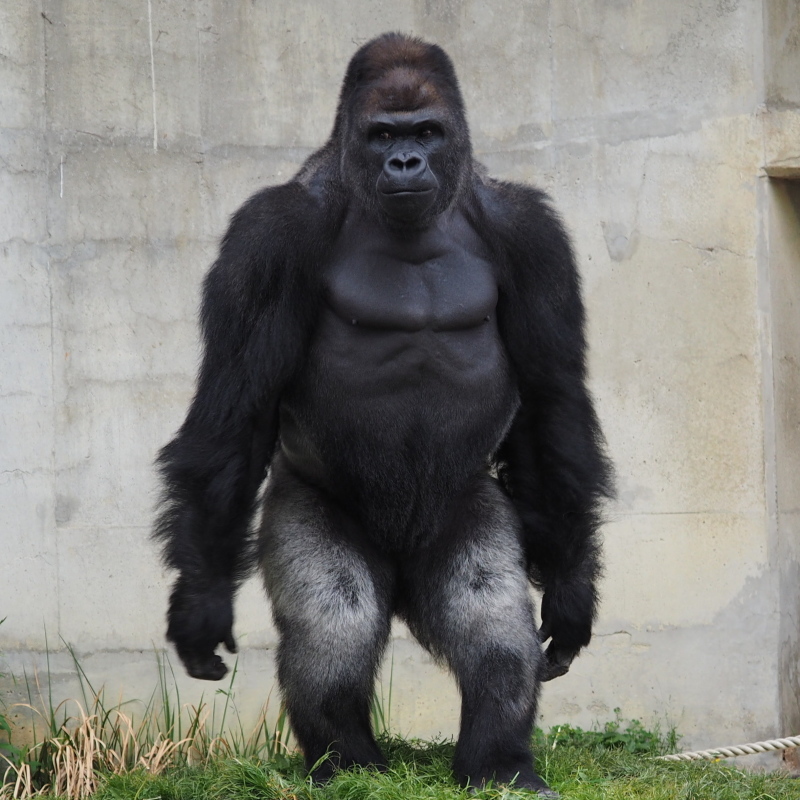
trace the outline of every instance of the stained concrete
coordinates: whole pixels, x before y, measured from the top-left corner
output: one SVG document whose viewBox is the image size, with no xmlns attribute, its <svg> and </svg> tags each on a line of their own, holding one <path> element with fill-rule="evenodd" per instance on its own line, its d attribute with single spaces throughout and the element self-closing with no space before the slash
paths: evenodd
<svg viewBox="0 0 800 800">
<path fill-rule="evenodd" d="M 161 648 L 168 581 L 148 540 L 157 490 L 151 460 L 179 425 L 192 392 L 198 356 L 196 318 L 200 282 L 231 213 L 253 190 L 286 180 L 329 133 L 343 69 L 356 46 L 384 30 L 401 29 L 441 43 L 457 63 L 477 154 L 496 177 L 533 182 L 551 192 L 575 240 L 589 308 L 592 384 L 619 476 L 620 498 L 608 509 L 606 576 L 596 638 L 568 675 L 544 687 L 541 724 L 592 725 L 622 715 L 679 727 L 686 747 L 704 747 L 800 733 L 797 620 L 800 614 L 798 375 L 800 236 L 796 179 L 800 172 L 800 14 L 794 0 L 593 2 L 452 0 L 295 2 L 48 0 L 0 6 L 0 508 L 1 652 L 14 675 L 47 671 L 46 646 L 55 699 L 79 695 L 69 643 L 95 686 L 106 685 L 109 696 L 148 698 L 158 679 L 153 648 Z M 457 730 L 458 701 L 452 682 L 398 625 L 384 668 L 385 697 L 391 677 L 393 728 L 423 737 Z M 253 580 L 238 598 L 236 632 L 241 645 L 236 699 L 247 725 L 273 690 L 275 632 L 260 587 Z M 195 702 L 210 687 L 178 675 L 182 700 Z M 6 680 L 7 697 L 20 693 Z"/>
</svg>

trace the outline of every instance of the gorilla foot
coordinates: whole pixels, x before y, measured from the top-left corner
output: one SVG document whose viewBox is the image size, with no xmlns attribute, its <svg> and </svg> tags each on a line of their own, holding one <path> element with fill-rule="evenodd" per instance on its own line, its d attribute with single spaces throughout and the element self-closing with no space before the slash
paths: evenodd
<svg viewBox="0 0 800 800">
<path fill-rule="evenodd" d="M 514 788 L 521 788 L 530 790 L 536 792 L 540 797 L 549 798 L 556 800 L 561 797 L 559 793 L 554 790 L 544 781 L 540 777 L 534 773 L 534 780 L 522 781 L 518 780 L 514 782 Z"/>
<path fill-rule="evenodd" d="M 558 792 L 552 789 L 547 783 L 540 779 L 533 783 L 527 783 L 516 780 L 511 784 L 511 788 L 528 790 L 536 793 L 539 797 L 546 798 L 550 798 L 550 800 L 558 800 L 562 797 Z M 477 787 L 470 785 L 468 792 L 474 794 L 486 787 L 486 783 L 481 783 Z M 492 786 L 504 785 L 508 784 L 492 781 Z"/>
<path fill-rule="evenodd" d="M 344 758 L 332 752 L 308 766 L 310 776 L 313 782 L 319 784 L 326 784 L 334 777 L 337 772 L 355 767 L 366 769 L 371 769 L 381 772 L 386 772 L 388 768 L 387 763 L 380 752 L 375 756 Z"/>
<path fill-rule="evenodd" d="M 536 792 L 538 796 L 554 800 L 561 797 L 559 793 L 554 790 L 529 766 L 524 766 L 517 772 L 510 775 L 508 770 L 500 770 L 479 778 L 470 777 L 461 781 L 462 785 L 468 785 L 471 793 L 482 789 L 489 783 L 495 786 L 502 785 L 509 785 L 516 789 L 523 789 Z"/>
</svg>

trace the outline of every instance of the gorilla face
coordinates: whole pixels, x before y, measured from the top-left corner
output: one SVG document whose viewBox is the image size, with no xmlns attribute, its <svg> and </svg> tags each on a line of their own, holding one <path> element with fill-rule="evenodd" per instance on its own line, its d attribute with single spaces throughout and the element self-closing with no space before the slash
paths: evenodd
<svg viewBox="0 0 800 800">
<path fill-rule="evenodd" d="M 393 227 L 422 229 L 428 226 L 455 202 L 462 193 L 472 174 L 471 145 L 460 92 L 450 60 L 439 48 L 397 35 L 391 35 L 364 46 L 351 61 L 343 86 L 335 125 L 328 146 L 337 156 L 346 202 L 355 202 Z"/>
<path fill-rule="evenodd" d="M 436 171 L 436 163 L 446 144 L 444 129 L 437 116 L 424 112 L 386 113 L 375 115 L 368 126 L 368 149 L 373 175 L 377 175 L 374 188 L 378 205 L 387 217 L 399 223 L 414 224 L 424 220 L 436 204 L 441 187 Z"/>
</svg>

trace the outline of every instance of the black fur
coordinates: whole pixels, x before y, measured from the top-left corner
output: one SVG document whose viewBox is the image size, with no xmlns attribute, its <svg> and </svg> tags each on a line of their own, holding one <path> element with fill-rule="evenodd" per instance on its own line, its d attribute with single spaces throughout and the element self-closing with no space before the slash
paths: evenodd
<svg viewBox="0 0 800 800">
<path fill-rule="evenodd" d="M 439 47 L 389 33 L 360 48 L 347 68 L 332 136 L 289 183 L 256 193 L 235 215 L 205 282 L 201 318 L 204 352 L 196 394 L 183 426 L 158 457 L 165 493 L 155 535 L 164 543 L 165 562 L 180 572 L 170 601 L 168 634 L 192 676 L 219 680 L 227 670 L 214 649 L 221 643 L 234 652 L 232 605 L 237 586 L 260 560 L 281 636 L 278 673 L 294 729 L 311 766 L 329 749 L 335 754 L 315 775 L 325 779 L 336 766 L 383 763 L 369 726 L 367 704 L 393 612 L 405 618 L 420 641 L 452 668 L 463 694 L 462 728 L 453 769 L 462 782 L 509 781 L 548 793 L 533 769 L 529 741 L 540 682 L 563 673 L 589 639 L 598 601 L 600 503 L 611 494 L 611 470 L 586 384 L 584 317 L 579 278 L 567 235 L 545 196 L 532 188 L 490 180 L 473 161 L 461 95 L 451 62 Z M 251 529 L 257 494 L 271 466 L 257 553 Z M 543 590 L 542 629 L 536 637 L 526 580 Z M 538 642 L 553 638 L 545 657 Z"/>
</svg>

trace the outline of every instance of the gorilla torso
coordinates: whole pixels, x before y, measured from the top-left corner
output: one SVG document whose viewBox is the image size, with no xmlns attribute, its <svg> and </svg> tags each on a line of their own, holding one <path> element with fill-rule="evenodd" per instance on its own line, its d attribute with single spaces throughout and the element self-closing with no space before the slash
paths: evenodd
<svg viewBox="0 0 800 800">
<path fill-rule="evenodd" d="M 460 212 L 454 212 L 416 237 L 402 236 L 368 223 L 356 214 L 348 215 L 323 271 L 324 305 L 302 376 L 286 392 L 281 407 L 280 442 L 292 466 L 304 477 L 327 489 L 365 522 L 369 533 L 390 550 L 428 541 L 448 511 L 446 499 L 454 497 L 472 475 L 485 468 L 511 422 L 519 400 L 496 323 L 497 277 L 484 245 Z"/>
</svg>

